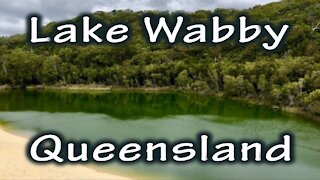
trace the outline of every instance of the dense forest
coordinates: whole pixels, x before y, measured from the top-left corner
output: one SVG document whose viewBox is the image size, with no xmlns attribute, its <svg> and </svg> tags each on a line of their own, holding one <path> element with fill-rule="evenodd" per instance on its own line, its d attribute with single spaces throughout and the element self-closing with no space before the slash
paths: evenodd
<svg viewBox="0 0 320 180">
<path fill-rule="evenodd" d="M 192 22 L 207 22 L 209 17 L 214 13 L 223 17 L 227 21 L 233 22 L 240 14 L 246 14 L 255 22 L 271 22 L 278 26 L 283 22 L 291 24 L 291 30 L 282 47 L 276 51 L 269 52 L 261 48 L 257 42 L 242 46 L 233 41 L 229 41 L 220 45 L 200 44 L 192 45 L 159 43 L 155 45 L 148 44 L 141 29 L 140 19 L 145 12 L 134 12 L 130 10 L 126 10 L 107 12 L 97 12 L 92 14 L 97 20 L 110 24 L 118 22 L 127 22 L 132 28 L 132 38 L 128 43 L 115 46 L 105 44 L 87 45 L 48 45 L 34 46 L 26 43 L 26 35 L 18 35 L 0 38 L 0 85 L 8 85 L 14 87 L 24 87 L 34 85 L 46 85 L 59 86 L 83 84 L 92 84 L 108 86 L 145 88 L 150 87 L 175 87 L 175 89 L 205 92 L 212 92 L 229 97 L 245 97 L 271 103 L 275 105 L 299 107 L 316 114 L 320 114 L 320 0 L 283 0 L 283 1 L 255 7 L 246 10 L 220 9 L 209 11 L 198 11 L 190 13 L 185 12 Z M 56 23 L 53 22 L 44 27 L 44 33 L 51 32 Z M 173 15 L 175 12 L 160 12 L 155 11 L 147 13 L 157 15 L 162 14 Z"/>
</svg>

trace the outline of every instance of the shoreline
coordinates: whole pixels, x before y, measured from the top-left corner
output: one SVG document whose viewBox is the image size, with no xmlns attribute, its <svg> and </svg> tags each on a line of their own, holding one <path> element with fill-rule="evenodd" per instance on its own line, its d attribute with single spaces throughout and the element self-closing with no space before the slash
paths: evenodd
<svg viewBox="0 0 320 180">
<path fill-rule="evenodd" d="M 28 86 L 24 89 L 31 90 L 58 90 L 74 92 L 87 92 L 94 93 L 103 92 L 101 93 L 108 92 L 121 91 L 144 92 L 163 93 L 178 92 L 190 94 L 210 95 L 214 97 L 225 98 L 243 102 L 255 105 L 265 106 L 281 111 L 294 114 L 302 117 L 307 118 L 320 124 L 320 119 L 319 115 L 306 111 L 303 108 L 294 106 L 295 107 L 285 106 L 274 106 L 269 102 L 261 101 L 257 98 L 239 97 L 226 97 L 221 93 L 216 93 L 212 91 L 200 91 L 200 92 L 189 90 L 180 90 L 173 87 L 137 87 L 139 88 L 127 87 L 129 88 L 118 86 L 108 86 L 92 84 L 93 85 L 87 85 L 81 84 L 83 85 L 76 85 L 54 86 L 55 85 L 49 86 L 44 85 Z M 19 88 L 11 87 L 7 85 L 2 85 L 0 88 L 0 93 L 2 89 L 3 90 L 20 89 L 24 88 Z"/>
<path fill-rule="evenodd" d="M 123 180 L 128 179 L 123 177 L 98 171 L 93 168 L 88 167 L 83 165 L 67 165 L 59 166 L 55 164 L 42 164 L 40 165 L 30 162 L 25 155 L 25 148 L 27 143 L 27 139 L 12 134 L 6 131 L 8 130 L 4 126 L 0 125 L 0 145 L 1 143 L 0 152 L 0 179 L 28 179 L 32 180 L 39 179 L 72 179 L 76 180 L 81 179 L 98 179 Z"/>
<path fill-rule="evenodd" d="M 267 102 L 259 101 L 259 99 L 248 98 L 244 97 L 232 97 L 234 98 L 230 98 L 230 99 L 246 103 L 260 106 L 264 106 L 280 111 L 287 113 L 289 113 L 306 118 L 317 123 L 320 123 L 320 116 L 319 116 L 316 114 L 306 111 L 303 110 L 303 108 L 294 106 L 290 107 L 291 106 L 275 106 Z"/>
</svg>

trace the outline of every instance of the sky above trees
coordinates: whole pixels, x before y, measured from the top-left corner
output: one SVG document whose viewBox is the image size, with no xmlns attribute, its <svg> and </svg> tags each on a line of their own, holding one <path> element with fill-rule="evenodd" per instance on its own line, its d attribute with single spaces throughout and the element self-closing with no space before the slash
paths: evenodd
<svg viewBox="0 0 320 180">
<path fill-rule="evenodd" d="M 241 9 L 251 7 L 256 5 L 269 3 L 278 0 L 93 0 L 89 1 L 77 0 L 23 0 L 25 1 L 17 0 L 0 0 L 0 36 L 6 36 L 18 33 L 24 33 L 25 29 L 25 19 L 28 14 L 33 13 L 37 13 L 42 15 L 45 23 L 52 21 L 56 21 L 63 20 L 77 16 L 81 13 L 85 13 L 97 11 L 109 11 L 122 9 L 141 10 L 178 10 L 193 11 L 201 9 L 211 10 L 217 8 L 232 8 Z"/>
</svg>

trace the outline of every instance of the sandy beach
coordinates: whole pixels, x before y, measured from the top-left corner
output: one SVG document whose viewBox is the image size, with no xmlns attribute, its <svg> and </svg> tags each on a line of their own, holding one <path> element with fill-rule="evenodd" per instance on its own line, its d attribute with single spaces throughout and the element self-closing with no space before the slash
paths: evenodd
<svg viewBox="0 0 320 180">
<path fill-rule="evenodd" d="M 26 139 L 10 134 L 4 130 L 0 128 L 0 180 L 23 179 L 33 179 L 31 180 L 40 179 L 85 179 L 83 180 L 92 179 L 102 179 L 109 180 L 128 179 L 122 177 L 105 173 L 101 173 L 94 170 L 81 165 L 67 165 L 63 166 L 49 165 L 38 165 L 33 163 L 29 161 L 25 155 L 25 149 L 27 141 Z"/>
</svg>

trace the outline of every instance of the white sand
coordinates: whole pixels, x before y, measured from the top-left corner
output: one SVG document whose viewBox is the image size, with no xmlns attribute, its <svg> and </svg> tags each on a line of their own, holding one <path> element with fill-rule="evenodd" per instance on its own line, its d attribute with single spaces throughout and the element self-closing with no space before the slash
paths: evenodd
<svg viewBox="0 0 320 180">
<path fill-rule="evenodd" d="M 108 180 L 127 179 L 125 178 L 109 174 L 97 172 L 94 170 L 86 167 L 82 165 L 69 165 L 59 166 L 51 164 L 35 164 L 29 161 L 25 154 L 27 141 L 26 139 L 12 135 L 6 132 L 2 129 L 0 129 L 0 179 L 10 180 L 13 179 L 33 179 L 31 180 L 40 179 L 78 179 L 88 180 L 91 179 L 104 179 Z"/>
</svg>

